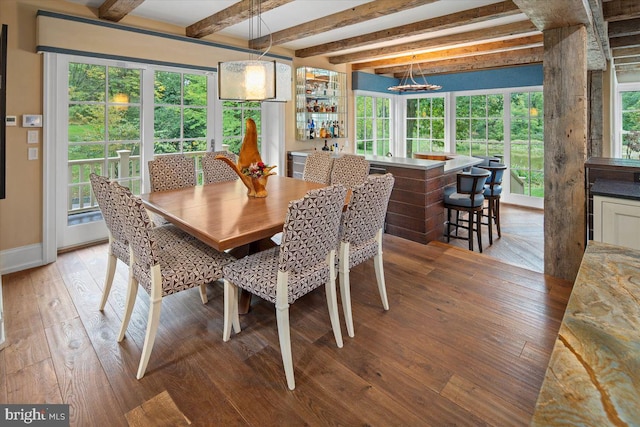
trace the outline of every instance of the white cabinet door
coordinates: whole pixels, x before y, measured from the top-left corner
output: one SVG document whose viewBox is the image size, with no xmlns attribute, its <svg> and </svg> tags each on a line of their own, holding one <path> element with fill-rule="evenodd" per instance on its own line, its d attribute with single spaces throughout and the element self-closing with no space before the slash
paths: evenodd
<svg viewBox="0 0 640 427">
<path fill-rule="evenodd" d="M 594 196 L 594 240 L 640 250 L 640 202 L 632 200 L 623 199 L 598 196 Z"/>
</svg>

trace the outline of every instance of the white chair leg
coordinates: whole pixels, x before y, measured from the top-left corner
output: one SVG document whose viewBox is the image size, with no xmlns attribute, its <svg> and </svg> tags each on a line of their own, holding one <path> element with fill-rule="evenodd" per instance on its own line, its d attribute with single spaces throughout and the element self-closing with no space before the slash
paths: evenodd
<svg viewBox="0 0 640 427">
<path fill-rule="evenodd" d="M 382 254 L 377 254 L 374 258 L 374 266 L 376 278 L 381 299 L 384 310 L 389 310 L 389 306 L 386 289 L 383 266 Z"/>
<path fill-rule="evenodd" d="M 138 284 L 137 280 L 133 276 L 131 271 L 129 275 L 129 280 L 125 304 L 125 310 L 123 316 L 121 327 L 118 337 L 117 341 L 120 342 L 124 339 L 125 333 L 129 323 L 130 319 L 134 306 L 137 294 Z"/>
<path fill-rule="evenodd" d="M 339 278 L 341 298 L 347 332 L 349 337 L 354 337 L 354 330 L 352 313 L 350 291 L 349 264 L 349 243 L 341 242 L 339 261 Z"/>
<path fill-rule="evenodd" d="M 224 280 L 224 312 L 223 335 L 223 341 L 227 341 L 230 339 L 231 325 L 237 334 L 241 331 L 240 327 L 238 309 L 238 287 L 226 280 Z"/>
<path fill-rule="evenodd" d="M 290 336 L 289 313 L 288 304 L 284 307 L 276 307 L 276 315 L 279 339 L 280 347 L 287 384 L 290 390 L 295 390 L 295 383 L 292 356 Z"/>
<path fill-rule="evenodd" d="M 199 288 L 201 299 L 203 304 L 207 304 L 208 303 L 208 299 L 206 289 L 206 284 L 201 284 Z"/>
<path fill-rule="evenodd" d="M 339 317 L 337 303 L 337 298 L 335 286 L 335 281 L 329 281 L 326 285 L 325 290 L 331 323 L 336 343 L 338 348 L 343 348 L 343 342 L 341 330 L 339 321 Z"/>
<path fill-rule="evenodd" d="M 102 297 L 99 308 L 100 311 L 103 311 L 107 301 L 113 281 L 116 269 L 117 261 L 117 257 L 110 253 L 108 256 L 107 268 Z"/>
<path fill-rule="evenodd" d="M 137 379 L 141 379 L 144 375 L 149 361 L 151 352 L 154 344 L 160 317 L 162 296 L 153 300 L 150 304 L 148 320 L 144 343 L 140 362 L 137 374 Z"/>
</svg>

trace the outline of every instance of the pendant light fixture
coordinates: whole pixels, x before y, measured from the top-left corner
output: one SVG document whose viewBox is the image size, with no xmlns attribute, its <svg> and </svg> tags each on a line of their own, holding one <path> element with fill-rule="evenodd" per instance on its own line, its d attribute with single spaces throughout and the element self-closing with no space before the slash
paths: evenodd
<svg viewBox="0 0 640 427">
<path fill-rule="evenodd" d="M 218 71 L 218 91 L 220 100 L 251 101 L 287 101 L 291 99 L 291 68 L 288 64 L 279 63 L 274 60 L 263 60 L 271 47 L 271 36 L 270 43 L 266 50 L 257 57 L 246 60 L 219 62 Z M 260 38 L 262 24 L 266 25 L 261 16 L 261 0 L 252 0 L 251 5 L 249 39 L 254 39 L 254 35 Z M 258 30 L 254 32 L 254 25 Z"/>
<path fill-rule="evenodd" d="M 419 64 L 416 64 L 420 75 L 425 83 L 420 83 L 416 81 L 413 75 L 413 63 L 411 63 L 407 71 L 401 80 L 399 85 L 388 87 L 388 90 L 392 91 L 403 92 L 420 92 L 425 91 L 438 90 L 442 88 L 441 86 L 428 83 L 421 69 Z M 415 56 L 413 58 L 415 61 Z"/>
</svg>

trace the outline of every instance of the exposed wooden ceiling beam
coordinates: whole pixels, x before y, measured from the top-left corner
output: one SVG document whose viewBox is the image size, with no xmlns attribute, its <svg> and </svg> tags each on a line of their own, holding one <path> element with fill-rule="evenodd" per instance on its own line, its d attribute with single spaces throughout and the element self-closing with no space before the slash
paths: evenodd
<svg viewBox="0 0 640 427">
<path fill-rule="evenodd" d="M 379 57 L 390 56 L 394 54 L 412 53 L 417 51 L 433 49 L 450 46 L 460 43 L 467 43 L 471 40 L 475 41 L 479 41 L 528 33 L 537 31 L 535 27 L 530 21 L 521 21 L 519 22 L 477 30 L 454 34 L 446 36 L 400 44 L 341 55 L 329 57 L 329 62 L 333 64 L 338 64 L 354 62 Z"/>
<path fill-rule="evenodd" d="M 419 64 L 423 75 L 451 73 L 454 72 L 462 72 L 521 65 L 539 63 L 543 61 L 544 47 L 536 47 L 491 54 L 474 56 L 438 61 L 427 62 Z M 407 67 L 403 67 L 405 68 L 394 73 L 394 77 L 399 78 L 403 78 L 406 74 Z M 419 74 L 415 66 L 413 69 L 414 76 Z"/>
<path fill-rule="evenodd" d="M 538 0 L 514 0 L 519 9 L 528 16 L 528 17 L 540 31 L 556 28 L 580 24 L 586 25 L 590 24 L 589 14 L 587 9 L 583 0 L 564 0 L 560 1 Z"/>
<path fill-rule="evenodd" d="M 631 19 L 640 17 L 640 3 L 636 0 L 611 0 L 603 3 L 603 11 L 604 19 L 610 22 Z"/>
<path fill-rule="evenodd" d="M 219 31 L 225 28 L 251 18 L 254 0 L 241 0 L 231 6 L 188 26 L 185 32 L 188 37 L 201 38 Z M 262 0 L 260 6 L 261 12 L 265 12 L 271 10 L 288 3 L 294 0 Z"/>
<path fill-rule="evenodd" d="M 543 36 L 539 34 L 529 36 L 478 44 L 456 48 L 447 49 L 418 54 L 353 64 L 351 69 L 355 71 L 370 68 L 376 68 L 376 74 L 385 67 L 403 65 L 424 61 L 442 60 L 448 58 L 472 56 L 480 54 L 495 53 L 508 50 L 521 49 L 527 47 L 538 47 L 543 45 Z"/>
<path fill-rule="evenodd" d="M 258 38 L 249 41 L 249 47 L 253 49 L 261 49 L 267 47 L 270 43 L 276 45 L 303 38 L 343 27 L 348 25 L 352 25 L 373 19 L 413 8 L 434 2 L 438 0 L 376 0 L 350 9 L 317 19 Z M 310 11 L 310 17 L 314 13 Z"/>
<path fill-rule="evenodd" d="M 587 30 L 587 48 L 588 70 L 604 70 L 606 66 L 606 61 L 609 56 L 609 44 L 603 22 L 600 4 L 600 0 L 565 0 L 559 1 L 537 0 L 514 0 L 520 9 L 527 15 L 540 31 L 583 24 Z"/>
<path fill-rule="evenodd" d="M 632 56 L 623 58 L 614 58 L 614 64 L 616 67 L 620 65 L 633 64 L 640 64 L 640 55 L 636 56 Z"/>
<path fill-rule="evenodd" d="M 621 58 L 640 55 L 640 47 L 631 47 L 627 48 L 618 48 L 612 49 L 612 56 L 615 58 Z"/>
<path fill-rule="evenodd" d="M 117 22 L 124 18 L 128 14 L 145 1 L 143 0 L 105 0 L 99 8 L 98 13 L 99 18 Z"/>
<path fill-rule="evenodd" d="M 610 38 L 610 44 L 612 48 L 623 47 L 633 47 L 640 46 L 640 35 L 635 35 L 631 36 Z"/>
<path fill-rule="evenodd" d="M 346 49 L 350 49 L 368 45 L 372 43 L 378 43 L 396 40 L 401 38 L 425 34 L 433 32 L 486 21 L 522 13 L 512 1 L 508 0 L 501 3 L 492 4 L 451 14 L 370 33 L 294 51 L 296 57 L 302 58 L 320 55 L 324 55 Z"/>
<path fill-rule="evenodd" d="M 608 24 L 608 37 L 620 37 L 639 34 L 640 32 L 640 18 L 636 18 L 623 21 L 618 21 L 612 22 Z"/>
</svg>

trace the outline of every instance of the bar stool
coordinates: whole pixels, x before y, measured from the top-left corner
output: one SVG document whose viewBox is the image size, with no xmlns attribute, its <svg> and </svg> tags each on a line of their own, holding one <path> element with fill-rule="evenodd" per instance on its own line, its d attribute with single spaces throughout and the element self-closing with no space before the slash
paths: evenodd
<svg viewBox="0 0 640 427">
<path fill-rule="evenodd" d="M 496 163 L 500 163 L 501 159 L 499 157 L 493 156 L 487 156 L 475 155 L 472 157 L 480 159 L 483 161 L 475 166 L 480 167 L 492 165 Z"/>
<path fill-rule="evenodd" d="M 477 233 L 479 252 L 482 253 L 481 225 L 481 221 L 484 204 L 484 198 L 485 184 L 492 172 L 482 168 L 472 167 L 470 172 L 457 173 L 456 188 L 450 187 L 446 188 L 444 192 L 444 206 L 447 210 L 446 233 L 448 243 L 452 237 L 469 241 L 469 250 L 473 250 L 473 233 Z M 458 232 L 459 227 L 468 230 L 467 236 L 460 236 Z M 460 212 L 467 212 L 469 216 L 467 220 L 460 219 Z M 456 210 L 456 219 L 454 223 L 451 222 L 451 211 Z M 451 226 L 455 227 L 455 234 L 451 234 Z"/>
<path fill-rule="evenodd" d="M 495 223 L 499 239 L 501 237 L 500 220 L 500 198 L 502 190 L 502 182 L 504 173 L 507 168 L 505 164 L 491 162 L 490 165 L 478 167 L 490 171 L 491 175 L 487 180 L 484 187 L 484 196 L 487 201 L 487 214 L 482 216 L 487 216 L 487 222 L 482 224 L 488 226 L 488 233 L 490 245 L 493 243 L 493 225 Z"/>
</svg>

